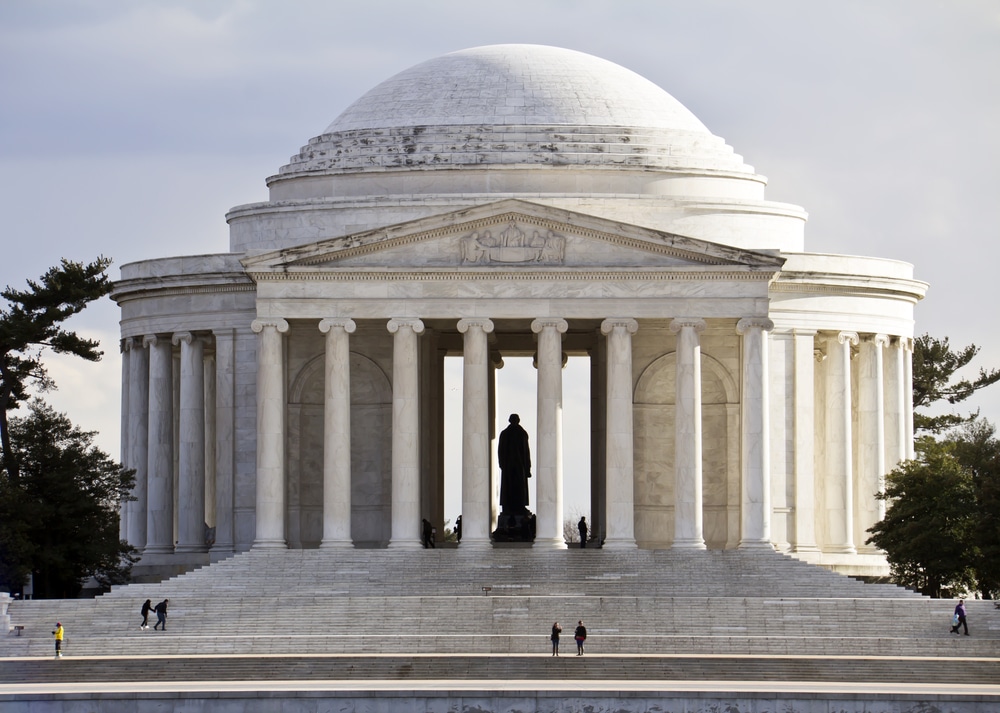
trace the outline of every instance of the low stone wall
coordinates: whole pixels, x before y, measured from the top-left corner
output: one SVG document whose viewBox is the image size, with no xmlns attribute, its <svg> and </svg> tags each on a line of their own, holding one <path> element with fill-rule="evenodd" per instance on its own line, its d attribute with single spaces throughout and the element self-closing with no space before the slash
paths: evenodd
<svg viewBox="0 0 1000 713">
<path fill-rule="evenodd" d="M 74 713 L 85 710 L 113 711 L 117 713 L 149 713 L 166 710 L 182 710 L 188 713 L 270 713 L 274 711 L 310 711 L 334 710 L 344 713 L 455 713 L 459 712 L 492 713 L 515 711 L 519 713 L 619 713 L 655 711 L 659 713 L 757 713 L 776 710 L 785 713 L 926 713 L 931 710 L 952 713 L 994 713 L 1000 709 L 1000 695 L 890 694 L 736 692 L 715 691 L 695 692 L 584 692 L 576 688 L 572 691 L 396 690 L 363 692 L 353 691 L 263 691 L 213 692 L 0 695 L 0 713 L 20 713 L 40 711 L 47 713 Z"/>
</svg>

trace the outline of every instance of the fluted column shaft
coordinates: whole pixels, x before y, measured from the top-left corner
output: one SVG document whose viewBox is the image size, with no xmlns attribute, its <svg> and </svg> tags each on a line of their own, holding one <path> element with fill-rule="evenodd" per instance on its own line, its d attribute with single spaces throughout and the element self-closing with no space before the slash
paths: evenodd
<svg viewBox="0 0 1000 713">
<path fill-rule="evenodd" d="M 852 554 L 856 552 L 853 539 L 853 467 L 850 345 L 858 343 L 858 334 L 851 332 L 841 332 L 827 337 L 826 400 L 826 486 L 825 490 L 828 522 L 827 551 L 834 553 Z"/>
<path fill-rule="evenodd" d="M 676 356 L 675 443 L 675 500 L 674 515 L 675 521 L 674 548 L 704 549 L 703 520 L 702 425 L 701 410 L 701 373 L 700 334 L 705 328 L 705 322 L 700 319 L 683 318 L 672 321 L 669 329 L 677 335 Z"/>
<path fill-rule="evenodd" d="M 815 474 L 815 367 L 817 356 L 814 331 L 793 331 L 794 347 L 794 401 L 793 424 L 795 444 L 794 451 L 794 487 L 795 507 L 793 552 L 817 552 L 815 524 L 815 497 L 816 493 Z"/>
<path fill-rule="evenodd" d="M 128 347 L 130 351 L 129 360 L 130 373 L 129 382 L 129 424 L 127 436 L 130 467 L 135 469 L 135 483 L 132 493 L 134 500 L 129 503 L 127 532 L 129 543 L 141 551 L 145 548 L 147 540 L 147 509 L 148 499 L 147 480 L 148 458 L 148 392 L 149 388 L 148 353 L 140 338 L 132 338 Z"/>
<path fill-rule="evenodd" d="M 612 549 L 636 549 L 634 533 L 634 467 L 632 373 L 632 335 L 639 329 L 636 320 L 628 318 L 605 319 L 601 325 L 601 331 L 607 338 L 607 422 L 606 431 L 606 536 L 604 547 Z"/>
<path fill-rule="evenodd" d="M 904 389 L 904 434 L 906 459 L 911 460 L 915 457 L 912 389 L 913 379 L 912 363 L 913 347 L 912 340 L 906 338 L 903 342 L 904 357 L 903 355 L 904 377 L 903 381 Z"/>
<path fill-rule="evenodd" d="M 144 340 L 149 356 L 148 461 L 147 524 L 147 542 L 144 553 L 170 553 L 174 552 L 173 521 L 173 486 L 174 464 L 173 433 L 173 382 L 172 369 L 173 361 L 171 340 L 149 334 Z"/>
<path fill-rule="evenodd" d="M 180 345 L 180 390 L 179 433 L 178 534 L 177 552 L 205 552 L 205 415 L 204 392 L 204 344 L 202 340 L 188 332 L 174 334 L 173 342 Z"/>
<path fill-rule="evenodd" d="M 906 447 L 907 439 L 906 427 L 907 393 L 911 393 L 911 385 L 905 382 L 906 376 L 904 361 L 906 357 L 905 338 L 897 337 L 890 340 L 886 362 L 886 394 L 885 401 L 886 417 L 886 470 L 891 470 L 907 457 Z"/>
<path fill-rule="evenodd" d="M 256 535 L 253 548 L 287 548 L 285 536 L 285 488 L 284 455 L 285 442 L 284 419 L 285 402 L 284 391 L 284 355 L 282 337 L 290 328 L 285 319 L 253 320 L 251 327 L 254 332 L 260 335 L 259 342 L 257 372 L 257 478 L 256 501 Z"/>
<path fill-rule="evenodd" d="M 463 335 L 463 347 L 462 494 L 462 534 L 461 549 L 490 547 L 490 440 L 489 427 L 491 413 L 490 404 L 488 335 L 495 327 L 490 319 L 461 319 L 456 326 Z"/>
<path fill-rule="evenodd" d="M 120 461 L 124 468 L 131 468 L 128 449 L 129 417 L 129 387 L 130 373 L 128 340 L 122 338 L 120 345 L 121 367 L 121 391 L 120 436 Z M 123 497 L 119 506 L 119 539 L 128 541 L 128 509 L 129 501 Z"/>
<path fill-rule="evenodd" d="M 235 343 L 233 329 L 214 331 L 215 349 L 215 435 L 215 493 L 216 537 L 211 549 L 213 553 L 226 554 L 234 550 L 234 512 L 235 400 Z"/>
<path fill-rule="evenodd" d="M 420 526 L 419 419 L 419 370 L 417 337 L 425 329 L 420 319 L 404 319 L 394 318 L 387 323 L 388 330 L 394 335 L 393 356 L 392 485 L 392 503 L 390 548 L 420 548 Z"/>
<path fill-rule="evenodd" d="M 350 319 L 324 319 L 319 324 L 319 330 L 326 334 L 325 371 L 323 519 L 323 531 L 322 548 L 353 548 L 351 529 L 351 407 L 349 335 L 356 331 L 356 323 Z"/>
<path fill-rule="evenodd" d="M 562 335 L 568 328 L 568 322 L 559 318 L 545 318 L 532 321 L 531 328 L 537 335 L 537 430 L 536 491 L 536 534 L 534 547 L 559 549 L 566 548 L 562 527 L 563 514 L 562 429 L 562 370 L 563 364 Z"/>
<path fill-rule="evenodd" d="M 855 536 L 859 549 L 874 553 L 878 549 L 864 543 L 867 538 L 866 530 L 884 517 L 884 501 L 875 499 L 874 495 L 884 489 L 885 466 L 885 448 L 884 369 L 883 348 L 889 342 L 885 334 L 866 335 L 861 341 L 859 359 L 859 400 L 858 409 L 859 421 L 858 484 L 857 501 L 858 521 L 855 528 Z"/>
<path fill-rule="evenodd" d="M 737 331 L 743 338 L 741 443 L 742 447 L 741 530 L 740 548 L 772 548 L 770 528 L 771 511 L 768 382 L 768 357 L 767 334 L 775 325 L 766 317 L 742 318 L 737 325 Z"/>
</svg>

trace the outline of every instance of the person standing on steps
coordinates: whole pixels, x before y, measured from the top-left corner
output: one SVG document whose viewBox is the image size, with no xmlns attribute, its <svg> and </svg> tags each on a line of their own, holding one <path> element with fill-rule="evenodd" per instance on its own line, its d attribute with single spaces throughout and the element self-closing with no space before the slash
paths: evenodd
<svg viewBox="0 0 1000 713">
<path fill-rule="evenodd" d="M 582 620 L 580 620 L 575 630 L 574 636 L 577 646 L 577 656 L 580 656 L 584 655 L 584 643 L 587 637 L 587 632 Z"/>
<path fill-rule="evenodd" d="M 551 633 L 552 651 L 552 656 L 558 656 L 560 635 L 562 629 L 558 622 L 554 622 Z"/>
<path fill-rule="evenodd" d="M 148 629 L 148 619 L 149 615 L 153 610 L 153 606 L 150 599 L 146 599 L 141 608 L 142 622 L 139 628 L 142 630 Z"/>
<path fill-rule="evenodd" d="M 954 622 L 950 633 L 959 634 L 959 627 L 964 627 L 964 635 L 969 636 L 964 599 L 960 599 L 954 610 Z"/>
<path fill-rule="evenodd" d="M 56 622 L 56 629 L 52 633 L 54 637 L 55 651 L 55 657 L 58 658 L 62 657 L 62 646 L 64 635 L 64 629 L 60 622 Z"/>
<path fill-rule="evenodd" d="M 166 627 L 167 610 L 169 599 L 165 599 L 156 605 L 154 609 L 157 616 L 157 622 L 154 626 L 154 630 L 157 630 L 162 625 L 162 630 L 165 631 Z"/>
<path fill-rule="evenodd" d="M 587 540 L 588 532 L 588 526 L 584 515 L 579 521 L 578 525 L 578 529 L 580 537 L 580 547 L 585 549 Z"/>
</svg>

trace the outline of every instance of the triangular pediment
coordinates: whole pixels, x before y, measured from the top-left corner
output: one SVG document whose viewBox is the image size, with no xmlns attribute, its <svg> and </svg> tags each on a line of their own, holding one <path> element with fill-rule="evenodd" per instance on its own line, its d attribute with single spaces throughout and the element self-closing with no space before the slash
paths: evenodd
<svg viewBox="0 0 1000 713">
<path fill-rule="evenodd" d="M 622 270 L 641 268 L 688 270 L 743 270 L 777 272 L 785 261 L 773 253 L 745 250 L 557 208 L 511 199 L 350 235 L 332 237 L 309 244 L 250 256 L 242 260 L 249 274 L 314 272 L 344 269 L 400 270 L 483 269 L 516 271 L 529 269 Z"/>
</svg>

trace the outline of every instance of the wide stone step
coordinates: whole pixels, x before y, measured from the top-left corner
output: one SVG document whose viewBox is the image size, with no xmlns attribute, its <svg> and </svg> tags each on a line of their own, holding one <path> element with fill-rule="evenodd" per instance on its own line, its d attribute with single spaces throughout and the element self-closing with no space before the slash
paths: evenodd
<svg viewBox="0 0 1000 713">
<path fill-rule="evenodd" d="M 7 660 L 0 667 L 0 683 L 31 681 L 37 683 L 135 681 L 139 690 L 143 681 L 244 681 L 447 680 L 546 680 L 695 681 L 700 680 L 729 681 L 921 683 L 932 680 L 947 680 L 953 684 L 994 685 L 1000 678 L 1000 659 L 982 660 L 934 659 L 906 660 L 872 657 L 742 656 L 610 656 L 588 654 L 584 656 L 443 656 L 439 655 L 395 656 L 253 656 L 145 658 L 80 658 Z"/>
</svg>

